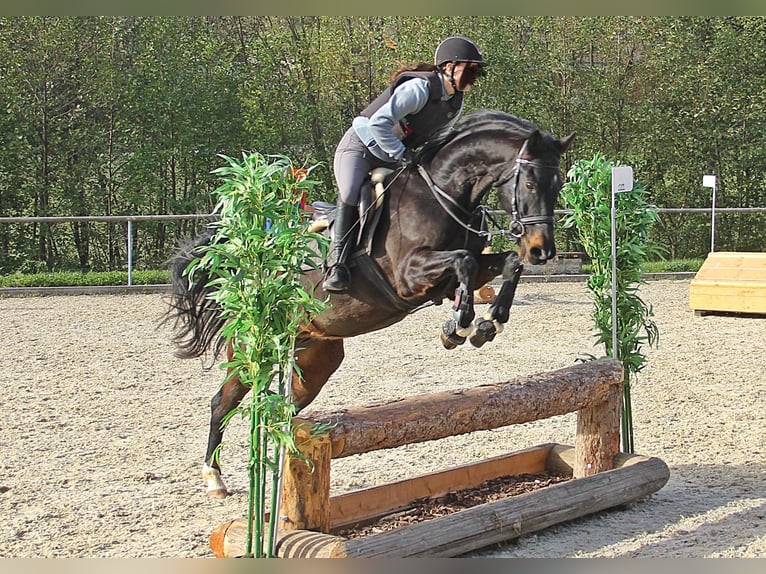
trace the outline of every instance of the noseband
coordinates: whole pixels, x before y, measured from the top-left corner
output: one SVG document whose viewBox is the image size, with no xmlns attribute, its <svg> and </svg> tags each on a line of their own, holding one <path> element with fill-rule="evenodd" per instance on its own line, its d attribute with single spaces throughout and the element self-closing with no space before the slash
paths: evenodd
<svg viewBox="0 0 766 574">
<path fill-rule="evenodd" d="M 518 190 L 520 179 L 522 165 L 528 165 L 550 169 L 559 169 L 558 165 L 543 163 L 521 158 L 527 147 L 528 141 L 529 140 L 525 139 L 521 148 L 514 161 L 514 165 L 510 174 L 506 177 L 499 178 L 494 184 L 495 187 L 499 187 L 510 181 L 513 177 L 514 181 L 512 196 L 511 213 L 511 219 L 509 227 L 509 232 L 512 237 L 519 239 L 524 235 L 527 225 L 544 224 L 554 225 L 554 218 L 550 215 L 533 215 L 524 217 L 520 217 L 518 209 Z"/>
</svg>

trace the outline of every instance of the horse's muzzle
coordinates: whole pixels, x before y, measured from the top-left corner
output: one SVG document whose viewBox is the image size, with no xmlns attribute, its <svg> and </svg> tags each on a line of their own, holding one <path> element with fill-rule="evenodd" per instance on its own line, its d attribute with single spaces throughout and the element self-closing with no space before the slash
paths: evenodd
<svg viewBox="0 0 766 574">
<path fill-rule="evenodd" d="M 523 262 L 532 265 L 543 265 L 556 256 L 556 250 L 552 241 L 548 241 L 543 237 L 539 236 L 537 241 L 522 241 L 520 245 L 520 250 L 519 254 Z"/>
</svg>

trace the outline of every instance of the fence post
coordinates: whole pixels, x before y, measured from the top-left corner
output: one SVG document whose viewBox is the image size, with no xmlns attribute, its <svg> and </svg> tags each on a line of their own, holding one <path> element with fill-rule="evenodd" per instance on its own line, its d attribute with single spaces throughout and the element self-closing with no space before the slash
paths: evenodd
<svg viewBox="0 0 766 574">
<path fill-rule="evenodd" d="M 132 237 L 132 220 L 128 218 L 127 223 L 127 285 L 132 287 L 132 246 L 133 242 Z"/>
</svg>

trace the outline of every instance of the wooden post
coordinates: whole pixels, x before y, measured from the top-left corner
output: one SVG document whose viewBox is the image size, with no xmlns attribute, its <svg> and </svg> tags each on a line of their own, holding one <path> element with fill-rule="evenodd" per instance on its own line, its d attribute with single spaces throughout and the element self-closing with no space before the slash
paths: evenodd
<svg viewBox="0 0 766 574">
<path fill-rule="evenodd" d="M 327 533 L 330 529 L 330 477 L 331 443 L 327 432 L 312 436 L 310 432 L 312 422 L 295 418 L 295 438 L 298 451 L 304 458 L 287 454 L 283 470 L 283 481 L 279 522 L 281 530 L 312 530 Z"/>
<path fill-rule="evenodd" d="M 615 458 L 619 452 L 621 399 L 622 395 L 621 384 L 612 385 L 606 389 L 603 402 L 590 407 L 583 408 L 578 411 L 573 474 L 574 478 L 589 476 L 614 468 Z"/>
</svg>

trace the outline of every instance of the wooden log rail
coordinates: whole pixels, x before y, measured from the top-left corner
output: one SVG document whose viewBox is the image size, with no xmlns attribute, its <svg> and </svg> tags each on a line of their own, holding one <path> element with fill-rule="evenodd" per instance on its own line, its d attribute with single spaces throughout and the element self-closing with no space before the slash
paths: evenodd
<svg viewBox="0 0 766 574">
<path fill-rule="evenodd" d="M 610 359 L 601 359 L 553 371 L 520 377 L 508 381 L 462 389 L 417 395 L 381 404 L 351 408 L 329 413 L 305 413 L 302 418 L 331 425 L 329 436 L 332 447 L 332 458 L 336 458 L 483 430 L 495 429 L 514 424 L 519 424 L 600 406 L 607 402 L 614 402 L 615 388 L 618 396 L 623 376 L 621 363 Z"/>
<path fill-rule="evenodd" d="M 312 461 L 312 466 L 307 465 L 305 458 L 289 457 L 285 464 L 281 508 L 281 528 L 312 530 L 326 533 L 330 531 L 330 459 L 483 430 L 488 430 L 578 411 L 573 477 L 580 478 L 612 469 L 619 450 L 619 423 L 623 369 L 620 362 L 610 359 L 600 359 L 554 371 L 525 376 L 503 382 L 458 390 L 418 395 L 387 403 L 327 413 L 307 413 L 297 422 L 296 443 L 301 454 Z M 313 422 L 332 425 L 327 433 L 316 436 L 307 431 Z"/>
</svg>

